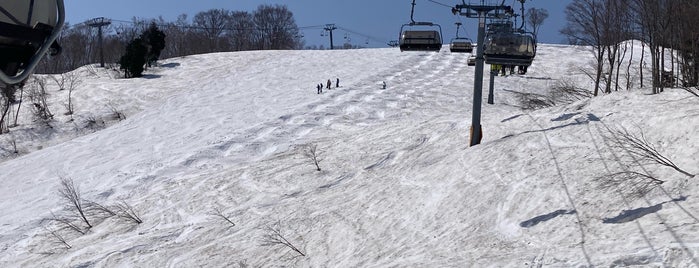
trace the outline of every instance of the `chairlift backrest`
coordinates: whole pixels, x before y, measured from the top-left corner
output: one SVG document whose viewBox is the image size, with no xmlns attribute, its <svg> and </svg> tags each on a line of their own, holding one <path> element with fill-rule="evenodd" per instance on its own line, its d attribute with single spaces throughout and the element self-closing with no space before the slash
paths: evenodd
<svg viewBox="0 0 699 268">
<path fill-rule="evenodd" d="M 536 45 L 535 40 L 532 35 L 524 33 L 514 32 L 507 32 L 503 33 L 490 33 L 486 41 L 484 52 L 486 63 L 491 64 L 529 66 L 535 57 L 536 51 Z"/>
<path fill-rule="evenodd" d="M 0 0 L 0 7 L 4 11 L 0 13 L 0 22 L 21 25 L 29 27 L 33 27 L 39 23 L 43 23 L 52 27 L 55 27 L 57 23 L 57 3 L 55 0 L 35 1 Z"/>
<path fill-rule="evenodd" d="M 456 38 L 451 40 L 450 46 L 450 50 L 451 52 L 462 53 L 472 53 L 473 51 L 473 45 L 471 40 L 467 38 Z"/>
<path fill-rule="evenodd" d="M 399 46 L 401 51 L 438 51 L 442 48 L 441 29 L 441 25 L 430 22 L 416 22 L 414 19 L 414 13 L 416 4 L 414 0 L 412 2 L 411 14 L 410 18 L 411 22 L 402 26 L 399 36 Z M 436 27 L 440 30 L 415 30 L 416 27 L 428 27 L 432 28 Z M 410 30 L 404 30 L 406 26 Z"/>
<path fill-rule="evenodd" d="M 412 22 L 414 23 L 404 24 L 401 28 L 401 34 L 399 40 L 399 46 L 401 51 L 438 51 L 442 48 L 441 27 L 437 24 L 426 22 Z M 437 27 L 440 31 L 434 30 L 412 30 L 419 26 Z M 404 30 L 406 26 L 411 30 Z"/>
<path fill-rule="evenodd" d="M 9 0 L 0 0 L 0 70 L 0 81 L 9 85 L 20 84 L 31 74 L 42 57 L 52 48 L 57 53 L 59 49 L 58 45 L 54 44 L 63 26 L 65 18 L 64 4 L 63 0 L 35 0 L 31 1 Z"/>
</svg>

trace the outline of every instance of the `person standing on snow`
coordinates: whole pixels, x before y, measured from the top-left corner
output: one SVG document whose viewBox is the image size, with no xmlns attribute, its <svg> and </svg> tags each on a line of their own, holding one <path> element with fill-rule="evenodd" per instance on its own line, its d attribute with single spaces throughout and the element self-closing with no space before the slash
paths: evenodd
<svg viewBox="0 0 699 268">
<path fill-rule="evenodd" d="M 332 85 L 332 83 L 330 79 L 328 79 L 327 82 L 327 88 L 330 89 Z"/>
<path fill-rule="evenodd" d="M 319 84 L 316 85 L 317 90 L 317 94 L 321 94 L 322 92 L 321 85 Z"/>
<path fill-rule="evenodd" d="M 338 77 L 336 80 L 336 88 L 337 88 L 341 87 L 339 86 L 340 80 Z"/>
</svg>

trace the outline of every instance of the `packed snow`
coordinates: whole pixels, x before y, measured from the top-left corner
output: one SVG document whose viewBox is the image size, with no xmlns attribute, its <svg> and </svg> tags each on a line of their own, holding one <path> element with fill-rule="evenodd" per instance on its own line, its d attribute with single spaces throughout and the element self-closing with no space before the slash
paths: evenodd
<svg viewBox="0 0 699 268">
<path fill-rule="evenodd" d="M 64 115 L 68 93 L 47 78 L 49 99 L 56 118 L 49 126 L 33 122 L 26 106 L 18 126 L 0 137 L 0 182 L 0 267 L 583 267 L 604 266 L 699 267 L 699 202 L 697 180 L 672 169 L 629 157 L 610 131 L 621 129 L 641 135 L 661 153 L 691 175 L 699 172 L 699 99 L 680 89 L 668 89 L 656 96 L 640 86 L 640 64 L 633 63 L 631 78 L 633 88 L 535 110 L 523 109 L 522 96 L 544 96 L 563 82 L 592 90 L 592 82 L 586 75 L 593 55 L 584 47 L 542 44 L 528 74 L 495 77 L 495 104 L 486 104 L 489 74 L 485 75 L 482 123 L 484 136 L 480 145 L 469 147 L 474 73 L 474 67 L 467 65 L 468 54 L 415 52 L 399 52 L 397 48 L 330 51 L 261 51 L 197 55 L 164 60 L 140 79 L 121 79 L 115 72 L 90 65 L 74 71 L 81 81 L 74 91 L 75 115 Z M 93 227 L 82 235 L 48 219 L 69 213 L 59 194 L 61 178 L 73 180 L 84 199 L 104 205 L 129 204 L 144 222 L 139 225 L 119 217 L 92 216 Z M 629 169 L 665 181 L 642 197 L 626 195 L 623 187 L 602 187 L 604 178 Z M 267 243 L 276 229 L 291 246 Z M 306 152 L 316 145 L 320 172 Z M 317 95 L 316 86 L 330 79 L 333 86 Z M 60 242 L 51 231 L 60 234 L 69 246 Z M 12 142 L 16 142 L 19 154 L 11 152 Z"/>
</svg>

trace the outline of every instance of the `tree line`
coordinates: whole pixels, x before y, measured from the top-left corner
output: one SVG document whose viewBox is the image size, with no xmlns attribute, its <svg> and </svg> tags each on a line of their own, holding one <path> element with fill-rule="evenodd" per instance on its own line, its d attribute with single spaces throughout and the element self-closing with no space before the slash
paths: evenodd
<svg viewBox="0 0 699 268">
<path fill-rule="evenodd" d="M 661 93 L 665 87 L 679 86 L 684 87 L 696 87 L 699 83 L 699 20 L 699 3 L 695 0 L 573 0 L 566 8 L 567 25 L 560 32 L 569 38 L 570 44 L 590 46 L 593 50 L 596 66 L 594 73 L 590 75 L 595 80 L 594 95 L 598 95 L 600 90 L 606 94 L 621 88 L 631 89 L 632 85 L 629 74 L 633 64 L 631 60 L 640 56 L 640 86 L 643 87 L 644 67 L 650 62 L 653 94 Z M 642 47 L 650 51 L 650 59 L 645 59 L 645 53 L 634 55 L 628 40 L 640 40 Z M 626 84 L 619 84 L 622 69 L 625 69 Z"/>
<path fill-rule="evenodd" d="M 116 63 L 120 61 L 130 43 L 139 37 L 154 25 L 165 35 L 165 43 L 160 55 L 162 59 L 203 53 L 257 50 L 283 50 L 303 48 L 304 43 L 292 12 L 285 5 L 261 5 L 253 12 L 241 11 L 231 11 L 223 9 L 213 9 L 197 13 L 190 21 L 186 14 L 179 15 L 175 21 L 167 21 L 160 17 L 156 19 L 141 19 L 135 18 L 130 22 L 105 26 L 102 46 L 105 62 Z M 94 62 L 99 58 L 100 48 L 98 44 L 97 30 L 84 23 L 72 25 L 67 23 L 59 41 L 64 50 L 59 56 L 46 58 L 37 68 L 37 73 L 63 73 Z"/>
</svg>

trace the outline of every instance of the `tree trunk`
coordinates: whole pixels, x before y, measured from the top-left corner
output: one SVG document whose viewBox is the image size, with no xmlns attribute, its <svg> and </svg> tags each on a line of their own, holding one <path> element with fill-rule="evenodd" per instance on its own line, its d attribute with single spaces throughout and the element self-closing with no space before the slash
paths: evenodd
<svg viewBox="0 0 699 268">
<path fill-rule="evenodd" d="M 23 88 L 20 88 L 20 96 L 18 105 L 14 120 L 14 122 L 13 126 L 17 126 L 18 124 L 18 119 L 21 106 L 23 102 Z"/>
<path fill-rule="evenodd" d="M 599 92 L 600 86 L 603 70 L 604 60 L 603 62 L 604 51 L 601 46 L 597 48 L 597 55 L 596 59 L 597 63 L 594 92 L 593 93 L 594 96 L 598 96 Z"/>
<path fill-rule="evenodd" d="M 644 78 L 643 73 L 644 67 L 645 49 L 645 42 L 643 41 L 641 41 L 642 45 L 641 56 L 639 72 L 640 76 L 640 88 L 643 88 L 644 82 Z"/>
</svg>

